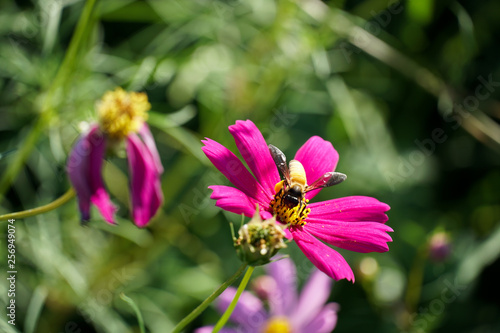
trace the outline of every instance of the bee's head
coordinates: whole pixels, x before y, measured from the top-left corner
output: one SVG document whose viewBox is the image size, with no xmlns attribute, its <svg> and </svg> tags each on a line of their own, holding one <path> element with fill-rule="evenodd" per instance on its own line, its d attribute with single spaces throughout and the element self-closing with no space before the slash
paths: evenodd
<svg viewBox="0 0 500 333">
<path fill-rule="evenodd" d="M 288 193 L 296 197 L 301 197 L 302 195 L 302 189 L 299 185 L 295 185 L 291 187 Z"/>
</svg>

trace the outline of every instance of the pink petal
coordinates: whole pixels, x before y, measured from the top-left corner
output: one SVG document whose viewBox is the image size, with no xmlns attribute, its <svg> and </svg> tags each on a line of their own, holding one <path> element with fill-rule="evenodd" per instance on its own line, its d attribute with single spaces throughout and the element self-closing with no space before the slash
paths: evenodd
<svg viewBox="0 0 500 333">
<path fill-rule="evenodd" d="M 263 209 L 268 209 L 272 198 L 268 190 L 266 190 L 259 184 L 242 163 L 230 150 L 213 140 L 206 138 L 208 139 L 202 141 L 205 145 L 202 149 L 205 154 L 218 170 L 225 175 L 231 183 L 248 196 L 256 200 Z"/>
<path fill-rule="evenodd" d="M 354 282 L 354 275 L 350 267 L 342 256 L 336 251 L 321 242 L 309 234 L 300 227 L 294 227 L 292 230 L 293 237 L 298 246 L 310 261 L 320 270 L 335 280 L 345 279 Z"/>
<path fill-rule="evenodd" d="M 238 214 L 243 214 L 248 217 L 252 217 L 254 215 L 256 208 L 256 204 L 254 200 L 249 198 L 246 194 L 239 190 L 235 188 L 227 186 L 217 185 L 213 185 L 208 187 L 213 190 L 213 192 L 210 198 L 216 200 L 216 206 L 221 208 L 227 211 L 232 212 Z"/>
<path fill-rule="evenodd" d="M 67 162 L 67 172 L 72 185 L 76 192 L 82 221 L 88 221 L 90 218 L 90 203 L 91 191 L 89 177 L 89 159 L 91 147 L 86 136 L 82 136 L 73 147 Z"/>
<path fill-rule="evenodd" d="M 135 224 L 139 227 L 144 227 L 156 213 L 163 201 L 163 195 L 161 187 L 160 176 L 156 165 L 153 156 L 146 145 L 141 141 L 137 135 L 133 134 L 127 138 L 127 152 L 129 168 L 132 203 L 132 214 Z"/>
<path fill-rule="evenodd" d="M 245 328 L 254 328 L 247 331 L 256 332 L 261 325 L 268 319 L 262 303 L 258 298 L 249 292 L 243 291 L 233 312 L 231 315 L 230 320 L 235 323 L 242 325 Z M 229 287 L 218 298 L 217 308 L 221 313 L 225 312 L 234 297 L 236 293 L 236 288 Z"/>
<path fill-rule="evenodd" d="M 229 130 L 235 140 L 237 147 L 250 169 L 264 189 L 268 192 L 270 196 L 274 195 L 274 187 L 280 180 L 280 175 L 271 155 L 267 144 L 260 131 L 252 121 L 248 120 L 244 121 L 238 120 L 235 125 L 229 126 Z"/>
<path fill-rule="evenodd" d="M 328 333 L 333 331 L 337 323 L 337 317 L 338 319 L 337 313 L 339 309 L 339 305 L 336 303 L 330 303 L 323 307 L 323 308 L 310 323 L 303 327 L 302 332 Z"/>
<path fill-rule="evenodd" d="M 114 224 L 114 213 L 116 209 L 110 201 L 109 196 L 104 187 L 101 172 L 103 160 L 106 148 L 106 142 L 105 138 L 99 130 L 97 124 L 91 128 L 88 134 L 82 136 L 75 145 L 70 154 L 67 165 L 67 169 L 70 180 L 77 194 L 80 212 L 82 217 L 82 221 L 88 221 L 90 218 L 90 201 L 97 207 L 104 218 L 109 224 Z"/>
<path fill-rule="evenodd" d="M 155 142 L 151 132 L 148 125 L 144 123 L 139 132 L 140 135 L 142 140 L 151 154 L 152 156 L 157 169 L 158 174 L 162 174 L 164 170 L 161 161 Z"/>
<path fill-rule="evenodd" d="M 324 306 L 330 295 L 332 284 L 332 279 L 321 271 L 315 269 L 309 278 L 306 284 L 303 288 L 297 305 L 293 314 L 291 317 L 295 327 L 302 327 L 311 322 Z"/>
<path fill-rule="evenodd" d="M 272 213 L 269 212 L 269 211 L 261 209 L 259 205 L 260 211 L 260 215 L 263 220 L 265 220 L 269 219 L 273 217 Z M 277 223 L 283 228 L 283 224 L 276 222 Z"/>
<path fill-rule="evenodd" d="M 289 229 L 290 228 L 288 228 L 284 230 L 285 234 L 285 238 L 289 239 L 287 240 L 292 240 L 293 238 L 293 236 Z"/>
<path fill-rule="evenodd" d="M 390 227 L 384 224 L 376 222 L 347 222 L 330 220 L 308 219 L 308 222 L 303 228 L 312 235 L 332 245 L 348 250 L 362 253 L 375 252 L 385 252 L 389 250 L 387 243 L 392 241 L 391 237 L 386 233 L 394 231 Z"/>
<path fill-rule="evenodd" d="M 386 204 L 381 202 L 374 198 L 362 196 L 352 196 L 342 198 L 319 202 L 310 204 L 311 212 L 308 217 L 311 219 L 329 219 L 343 221 L 372 221 L 384 223 L 389 219 L 385 213 L 391 208 Z"/>
<path fill-rule="evenodd" d="M 198 329 L 194 330 L 194 333 L 212 333 L 213 331 L 214 326 L 203 326 L 205 327 L 196 328 Z M 219 333 L 242 333 L 244 332 L 240 330 L 242 329 L 223 328 L 221 329 L 220 329 Z"/>
<path fill-rule="evenodd" d="M 297 298 L 297 275 L 295 266 L 292 260 L 287 258 L 283 258 L 271 263 L 266 266 L 268 273 L 276 282 L 277 287 L 274 292 L 271 293 L 269 297 L 269 304 L 272 316 L 284 316 L 291 315 L 292 309 L 296 306 Z"/>
<path fill-rule="evenodd" d="M 334 171 L 338 161 L 339 155 L 330 142 L 322 139 L 321 137 L 312 136 L 297 152 L 294 159 L 300 161 L 304 167 L 306 174 L 308 184 L 311 184 L 327 172 Z M 306 199 L 312 199 L 321 189 L 311 191 L 306 194 Z"/>
</svg>

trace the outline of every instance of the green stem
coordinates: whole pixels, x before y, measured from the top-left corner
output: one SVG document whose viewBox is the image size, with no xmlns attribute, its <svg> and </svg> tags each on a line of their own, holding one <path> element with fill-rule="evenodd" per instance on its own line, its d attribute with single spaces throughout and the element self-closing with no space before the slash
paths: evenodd
<svg viewBox="0 0 500 333">
<path fill-rule="evenodd" d="M 72 73 L 75 65 L 75 60 L 78 55 L 91 18 L 97 0 L 88 0 L 86 3 L 63 61 L 53 81 L 46 94 L 41 108 L 40 115 L 27 137 L 22 144 L 22 146 L 16 154 L 14 159 L 9 165 L 0 180 L 0 203 L 3 199 L 5 194 L 18 174 L 29 155 L 33 149 L 39 137 L 50 123 L 51 118 L 54 107 L 53 102 L 54 97 L 61 87 L 65 87 L 67 79 Z"/>
<path fill-rule="evenodd" d="M 122 292 L 120 295 L 120 298 L 129 304 L 136 314 L 140 330 L 140 333 L 144 333 L 146 332 L 145 330 L 144 321 L 141 313 L 138 306 L 136 304 L 132 299 L 128 297 Z"/>
<path fill-rule="evenodd" d="M 65 81 L 71 74 L 75 66 L 75 62 L 81 47 L 82 42 L 86 34 L 88 26 L 91 21 L 94 8 L 97 0 L 87 0 L 82 12 L 81 16 L 77 24 L 74 34 L 70 43 L 62 64 L 57 73 L 48 95 L 49 102 L 52 97 L 59 86 L 64 86 Z"/>
<path fill-rule="evenodd" d="M 75 196 L 75 192 L 73 188 L 70 188 L 67 192 L 60 197 L 54 201 L 46 205 L 42 206 L 36 208 L 18 212 L 0 215 L 0 221 L 12 219 L 19 219 L 28 217 L 44 213 L 55 209 L 67 202 Z"/>
<path fill-rule="evenodd" d="M 428 256 L 427 244 L 424 244 L 418 249 L 413 263 L 409 273 L 408 278 L 407 289 L 405 298 L 406 308 L 408 315 L 414 313 L 420 300 L 421 294 L 422 284 L 424 271 L 426 260 Z M 409 322 L 405 324 L 409 325 Z"/>
<path fill-rule="evenodd" d="M 193 320 L 197 317 L 228 287 L 241 275 L 247 266 L 246 264 L 242 264 L 235 274 L 234 274 L 215 291 L 204 301 L 180 322 L 174 328 L 171 333 L 178 333 Z"/>
<path fill-rule="evenodd" d="M 228 320 L 232 313 L 238 301 L 240 296 L 246 287 L 248 283 L 253 272 L 254 268 L 253 266 L 249 266 L 247 271 L 244 276 L 232 301 L 227 309 L 215 326 L 212 333 L 216 333 L 220 331 L 224 326 Z"/>
</svg>

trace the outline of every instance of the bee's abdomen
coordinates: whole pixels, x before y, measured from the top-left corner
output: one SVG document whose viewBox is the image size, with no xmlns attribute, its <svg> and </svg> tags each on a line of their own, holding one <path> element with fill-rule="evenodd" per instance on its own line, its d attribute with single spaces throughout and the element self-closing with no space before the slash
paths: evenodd
<svg viewBox="0 0 500 333">
<path fill-rule="evenodd" d="M 291 184 L 298 184 L 303 187 L 307 186 L 307 183 L 306 174 L 303 166 L 299 161 L 295 160 L 291 160 L 289 163 L 289 168 L 290 178 Z"/>
</svg>

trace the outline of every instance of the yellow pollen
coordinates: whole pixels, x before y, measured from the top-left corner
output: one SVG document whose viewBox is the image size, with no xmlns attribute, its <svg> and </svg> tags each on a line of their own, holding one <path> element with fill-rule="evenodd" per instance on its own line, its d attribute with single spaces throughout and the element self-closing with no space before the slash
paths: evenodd
<svg viewBox="0 0 500 333">
<path fill-rule="evenodd" d="M 266 324 L 262 333 L 291 333 L 292 329 L 291 325 L 286 317 L 272 317 Z"/>
<path fill-rule="evenodd" d="M 273 200 L 271 200 L 270 205 L 277 217 L 279 221 L 285 224 L 298 225 L 302 226 L 306 224 L 305 220 L 310 212 L 310 208 L 307 208 L 309 201 L 308 199 L 302 200 L 302 202 L 297 205 L 293 207 L 289 207 L 284 201 L 286 190 L 283 185 L 284 185 L 284 181 L 281 181 L 275 185 L 275 189 L 276 193 Z"/>
<path fill-rule="evenodd" d="M 97 105 L 100 128 L 105 133 L 112 139 L 121 140 L 125 138 L 131 133 L 138 132 L 140 128 L 147 118 L 147 112 L 151 106 L 145 93 L 131 92 L 127 92 L 118 87 L 113 91 L 107 91 Z"/>
</svg>

